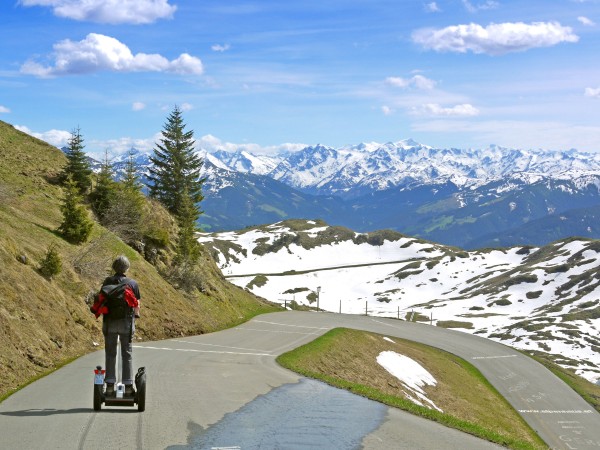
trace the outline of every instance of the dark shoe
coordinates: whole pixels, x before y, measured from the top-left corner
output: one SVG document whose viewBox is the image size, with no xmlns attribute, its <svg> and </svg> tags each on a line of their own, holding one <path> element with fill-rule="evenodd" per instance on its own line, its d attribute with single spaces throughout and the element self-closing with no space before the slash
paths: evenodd
<svg viewBox="0 0 600 450">
<path fill-rule="evenodd" d="M 108 396 L 114 396 L 115 394 L 114 383 L 108 383 L 106 384 L 106 388 L 105 395 Z"/>
<path fill-rule="evenodd" d="M 128 397 L 131 397 L 135 395 L 135 390 L 133 386 L 134 385 L 126 385 L 125 388 L 125 393 L 124 395 Z"/>
</svg>

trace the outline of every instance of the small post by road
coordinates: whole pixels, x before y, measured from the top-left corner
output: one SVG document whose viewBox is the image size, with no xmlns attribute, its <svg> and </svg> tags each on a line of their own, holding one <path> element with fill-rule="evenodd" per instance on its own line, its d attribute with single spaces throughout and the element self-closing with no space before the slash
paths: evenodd
<svg viewBox="0 0 600 450">
<path fill-rule="evenodd" d="M 369 302 L 365 301 L 365 316 L 368 316 L 368 303 Z"/>
<path fill-rule="evenodd" d="M 400 319 L 400 307 L 398 306 L 397 318 Z"/>
<path fill-rule="evenodd" d="M 319 302 L 320 302 L 320 298 L 321 286 L 318 286 L 317 289 L 317 311 L 320 311 Z"/>
<path fill-rule="evenodd" d="M 340 298 L 339 303 L 339 314 L 341 314 L 342 306 L 342 301 Z"/>
<path fill-rule="evenodd" d="M 432 311 L 430 314 L 430 325 L 432 325 L 433 315 Z"/>
</svg>

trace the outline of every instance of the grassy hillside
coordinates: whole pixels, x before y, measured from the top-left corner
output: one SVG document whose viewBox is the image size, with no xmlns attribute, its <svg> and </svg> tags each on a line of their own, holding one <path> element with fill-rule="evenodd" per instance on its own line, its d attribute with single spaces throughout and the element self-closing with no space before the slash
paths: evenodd
<svg viewBox="0 0 600 450">
<path fill-rule="evenodd" d="M 98 289 L 104 277 L 108 275 L 112 259 L 123 252 L 133 263 L 129 275 L 138 280 L 143 300 L 142 318 L 137 322 L 136 340 L 147 340 L 204 333 L 232 326 L 257 314 L 275 310 L 271 304 L 225 281 L 207 251 L 202 254 L 201 290 L 188 294 L 177 290 L 162 278 L 156 268 L 111 233 L 96 223 L 91 239 L 78 247 L 67 243 L 55 232 L 63 218 L 59 209 L 63 190 L 54 181 L 67 160 L 58 149 L 16 130 L 10 125 L 0 121 L 0 369 L 3 375 L 0 379 L 0 399 L 28 380 L 74 357 L 96 349 L 102 345 L 101 320 L 95 320 L 85 302 L 86 297 Z M 39 274 L 39 265 L 50 246 L 55 246 L 63 263 L 63 271 L 51 280 Z"/>
</svg>

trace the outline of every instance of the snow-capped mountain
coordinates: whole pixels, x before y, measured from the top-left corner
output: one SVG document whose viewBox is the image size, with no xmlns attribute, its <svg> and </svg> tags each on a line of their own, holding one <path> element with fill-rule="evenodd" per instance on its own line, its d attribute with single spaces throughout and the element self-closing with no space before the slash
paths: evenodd
<svg viewBox="0 0 600 450">
<path fill-rule="evenodd" d="M 517 175 L 531 183 L 543 178 L 577 180 L 600 174 L 600 155 L 574 151 L 551 151 L 510 149 L 492 145 L 483 149 L 437 149 L 409 140 L 382 144 L 372 143 L 342 147 L 337 149 L 321 145 L 307 147 L 284 158 L 277 157 L 272 159 L 273 170 L 268 171 L 265 156 L 261 160 L 261 164 L 256 164 L 256 171 L 252 170 L 252 164 L 244 164 L 244 171 L 268 176 L 307 193 L 322 195 L 337 195 L 350 198 L 395 187 L 404 188 L 420 184 L 442 184 L 450 182 L 462 189 L 478 187 L 503 178 Z M 237 166 L 240 159 L 247 160 L 247 151 L 236 154 L 220 152 L 213 154 L 233 170 L 238 170 Z"/>
<path fill-rule="evenodd" d="M 266 175 L 272 172 L 279 163 L 279 158 L 259 155 L 254 155 L 245 150 L 233 153 L 220 150 L 210 154 L 204 152 L 205 156 L 209 155 L 214 165 L 214 160 L 218 160 L 225 164 L 226 167 L 234 171 L 244 173 L 251 173 L 259 175 Z"/>
<path fill-rule="evenodd" d="M 499 250 L 464 251 L 391 232 L 361 233 L 315 221 L 286 221 L 272 225 L 233 232 L 202 234 L 199 241 L 209 247 L 224 275 L 234 283 L 272 301 L 314 308 L 336 313 L 365 314 L 420 321 L 437 326 L 449 327 L 487 337 L 521 349 L 548 353 L 561 365 L 575 369 L 581 375 L 594 382 L 600 379 L 600 299 L 600 248 L 598 240 L 566 239 L 540 248 L 521 246 Z"/>
<path fill-rule="evenodd" d="M 253 155 L 247 151 L 202 153 L 204 159 L 205 197 L 200 225 L 207 230 L 231 230 L 293 218 L 321 218 L 332 224 L 347 226 L 358 231 L 369 231 L 386 228 L 442 243 L 469 248 L 523 244 L 542 245 L 567 236 L 600 237 L 599 217 L 600 193 L 600 154 L 584 153 L 572 150 L 562 152 L 510 149 L 492 145 L 483 149 L 437 149 L 409 140 L 381 144 L 372 142 L 335 148 L 322 145 L 310 146 L 298 151 L 273 155 Z M 142 177 L 149 162 L 149 154 L 134 151 L 133 155 Z M 128 154 L 112 160 L 117 173 L 123 170 Z"/>
</svg>

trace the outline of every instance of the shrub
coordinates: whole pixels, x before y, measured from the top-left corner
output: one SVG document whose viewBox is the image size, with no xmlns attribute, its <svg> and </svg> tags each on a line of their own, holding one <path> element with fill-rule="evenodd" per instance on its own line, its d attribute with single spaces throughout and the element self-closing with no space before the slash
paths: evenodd
<svg viewBox="0 0 600 450">
<path fill-rule="evenodd" d="M 44 276 L 50 279 L 54 276 L 59 274 L 62 269 L 62 262 L 60 256 L 56 250 L 55 245 L 51 245 L 48 249 L 46 253 L 45 258 L 41 261 L 39 269 L 40 273 Z"/>
<path fill-rule="evenodd" d="M 93 227 L 93 223 L 88 216 L 87 210 L 81 203 L 82 201 L 77 189 L 77 186 L 73 180 L 68 179 L 66 184 L 65 197 L 61 206 L 61 210 L 63 214 L 63 221 L 58 230 L 66 240 L 74 244 L 80 244 L 86 241 L 89 237 Z"/>
</svg>

